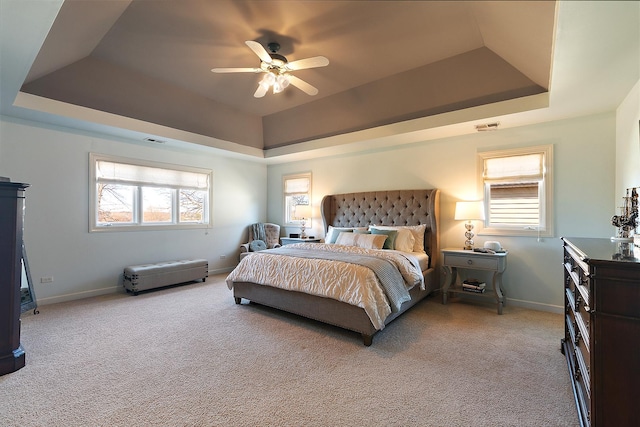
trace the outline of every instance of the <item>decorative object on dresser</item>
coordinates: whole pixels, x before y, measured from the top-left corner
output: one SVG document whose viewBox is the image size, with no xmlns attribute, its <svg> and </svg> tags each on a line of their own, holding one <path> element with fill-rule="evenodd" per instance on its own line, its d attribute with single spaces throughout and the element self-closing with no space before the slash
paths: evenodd
<svg viewBox="0 0 640 427">
<path fill-rule="evenodd" d="M 635 248 L 632 256 L 621 258 L 617 256 L 620 243 L 602 238 L 562 238 L 564 257 L 565 319 L 564 337 L 561 341 L 561 349 L 566 358 L 581 426 L 613 426 L 620 427 L 637 425 L 638 389 L 640 382 L 640 248 Z"/>
<path fill-rule="evenodd" d="M 446 304 L 449 296 L 458 295 L 465 293 L 473 293 L 480 297 L 494 299 L 497 305 L 497 310 L 498 314 L 502 314 L 504 305 L 507 304 L 502 285 L 502 275 L 506 269 L 507 263 L 507 252 L 502 249 L 500 253 L 489 249 L 477 249 L 473 251 L 456 249 L 442 249 L 443 257 L 443 271 L 445 275 L 445 279 L 442 294 L 443 304 Z M 475 279 L 469 279 L 463 280 L 461 285 L 457 285 L 457 277 L 458 269 L 477 271 L 486 271 L 492 274 L 491 284 L 493 292 L 485 293 L 485 287 Z M 473 283 L 464 283 L 473 280 Z"/>
<path fill-rule="evenodd" d="M 303 243 L 270 251 L 264 251 L 243 259 L 227 278 L 227 283 L 238 305 L 242 299 L 276 308 L 360 333 L 365 345 L 372 345 L 373 335 L 440 286 L 439 275 L 439 191 L 435 189 L 414 190 L 393 190 L 327 195 L 322 199 L 321 209 L 324 225 L 325 243 Z M 411 244 L 407 251 L 382 249 L 389 235 L 355 232 L 368 230 L 373 225 L 407 236 Z M 331 242 L 326 241 L 329 230 L 338 237 Z"/>
<path fill-rule="evenodd" d="M 465 226 L 466 230 L 465 235 L 466 238 L 464 248 L 466 250 L 472 250 L 474 246 L 474 242 L 473 240 L 474 234 L 472 231 L 474 227 L 473 220 L 485 220 L 483 201 L 461 201 L 456 203 L 455 216 L 455 220 L 461 220 L 466 221 Z"/>
<path fill-rule="evenodd" d="M 631 243 L 634 241 L 633 236 L 638 233 L 638 228 L 640 225 L 640 220 L 638 202 L 638 187 L 626 189 L 626 196 L 623 198 L 624 200 L 620 215 L 614 215 L 611 220 L 612 225 L 617 227 L 616 235 L 611 239 L 615 241 Z"/>
<path fill-rule="evenodd" d="M 25 190 L 30 184 L 17 183 L 2 179 L 0 183 L 0 243 L 0 375 L 8 374 L 16 371 L 25 366 L 25 353 L 20 341 L 21 291 L 23 240 L 24 206 Z"/>
</svg>

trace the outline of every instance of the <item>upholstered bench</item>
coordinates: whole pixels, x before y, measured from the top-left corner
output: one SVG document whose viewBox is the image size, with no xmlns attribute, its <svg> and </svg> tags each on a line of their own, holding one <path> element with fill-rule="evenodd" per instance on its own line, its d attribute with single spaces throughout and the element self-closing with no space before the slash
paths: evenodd
<svg viewBox="0 0 640 427">
<path fill-rule="evenodd" d="M 207 260 L 201 259 L 189 260 L 172 261 L 132 266 L 129 266 L 124 269 L 124 278 L 123 285 L 127 292 L 131 292 L 136 295 L 141 291 L 177 284 L 198 280 L 205 281 L 208 274 L 208 264 Z"/>
</svg>

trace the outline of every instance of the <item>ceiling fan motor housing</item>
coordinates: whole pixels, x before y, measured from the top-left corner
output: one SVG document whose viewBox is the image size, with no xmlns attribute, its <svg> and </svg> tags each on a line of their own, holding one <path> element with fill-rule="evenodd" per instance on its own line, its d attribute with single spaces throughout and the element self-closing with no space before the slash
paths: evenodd
<svg viewBox="0 0 640 427">
<path fill-rule="evenodd" d="M 267 47 L 271 53 L 277 53 L 280 49 L 280 44 L 276 42 L 271 42 L 267 44 Z"/>
</svg>

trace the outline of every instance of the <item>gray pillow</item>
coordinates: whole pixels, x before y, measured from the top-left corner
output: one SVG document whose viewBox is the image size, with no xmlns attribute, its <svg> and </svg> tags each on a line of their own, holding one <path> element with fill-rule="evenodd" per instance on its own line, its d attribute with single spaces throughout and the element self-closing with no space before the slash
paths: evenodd
<svg viewBox="0 0 640 427">
<path fill-rule="evenodd" d="M 256 252 L 259 251 L 267 249 L 266 243 L 264 241 L 260 240 L 254 240 L 250 243 L 249 247 L 250 251 Z"/>
</svg>

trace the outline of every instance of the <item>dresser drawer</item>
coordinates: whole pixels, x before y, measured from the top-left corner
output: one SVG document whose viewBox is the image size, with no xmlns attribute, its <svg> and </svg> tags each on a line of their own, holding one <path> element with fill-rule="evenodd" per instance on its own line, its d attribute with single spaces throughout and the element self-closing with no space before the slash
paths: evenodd
<svg viewBox="0 0 640 427">
<path fill-rule="evenodd" d="M 576 347 L 575 352 L 575 368 L 577 372 L 576 377 L 582 384 L 583 389 L 586 391 L 586 396 L 589 400 L 591 395 L 590 386 L 590 373 L 584 360 L 582 353 L 578 347 Z"/>
<path fill-rule="evenodd" d="M 575 318 L 576 323 L 581 335 L 586 343 L 587 346 L 589 346 L 590 340 L 590 319 L 589 306 L 585 302 L 581 295 L 577 295 L 575 303 Z"/>
<path fill-rule="evenodd" d="M 581 375 L 577 375 L 575 383 L 576 387 L 577 404 L 580 409 L 580 413 L 584 418 L 584 425 L 582 422 L 581 425 L 589 426 L 590 424 L 591 413 L 590 406 L 590 401 L 591 397 L 585 385 L 584 379 Z"/>
<path fill-rule="evenodd" d="M 467 268 L 477 269 L 494 270 L 492 271 L 498 270 L 499 260 L 494 257 L 484 257 L 481 255 L 471 256 L 467 256 L 456 254 L 444 254 L 444 264 L 452 267 Z"/>
<path fill-rule="evenodd" d="M 565 317 L 566 335 L 565 337 L 569 343 L 572 349 L 572 351 L 580 338 L 579 332 L 576 325 L 575 320 L 573 313 L 570 310 Z"/>
<path fill-rule="evenodd" d="M 577 365 L 587 386 L 587 389 L 589 389 L 591 372 L 590 365 L 590 355 L 588 347 L 585 345 L 585 341 L 581 339 L 578 339 L 575 349 Z"/>
</svg>

